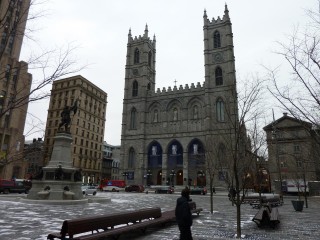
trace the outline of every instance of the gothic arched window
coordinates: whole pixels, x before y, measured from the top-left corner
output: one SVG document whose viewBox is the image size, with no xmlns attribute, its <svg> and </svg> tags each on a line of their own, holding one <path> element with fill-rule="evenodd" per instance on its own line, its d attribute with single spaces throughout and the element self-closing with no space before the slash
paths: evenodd
<svg viewBox="0 0 320 240">
<path fill-rule="evenodd" d="M 216 103 L 216 105 L 217 119 L 220 123 L 221 122 L 225 120 L 224 111 L 224 103 L 222 99 L 220 98 L 219 98 Z"/>
<path fill-rule="evenodd" d="M 136 80 L 133 82 L 132 89 L 132 95 L 133 97 L 138 96 L 138 83 Z"/>
<path fill-rule="evenodd" d="M 215 76 L 216 86 L 218 86 L 223 85 L 223 81 L 222 70 L 220 67 L 217 67 L 215 70 Z"/>
<path fill-rule="evenodd" d="M 131 147 L 129 151 L 128 167 L 128 168 L 132 168 L 130 169 L 134 168 L 135 162 L 135 152 L 133 147 Z"/>
<path fill-rule="evenodd" d="M 218 152 L 218 158 L 219 164 L 221 164 L 225 162 L 226 154 L 226 152 L 225 145 L 221 143 L 220 145 L 219 143 Z"/>
<path fill-rule="evenodd" d="M 220 48 L 221 46 L 220 34 L 219 31 L 215 31 L 213 36 L 214 44 L 214 48 Z"/>
<path fill-rule="evenodd" d="M 134 107 L 131 111 L 130 122 L 130 129 L 136 129 L 136 117 L 137 113 L 135 108 Z"/>
<path fill-rule="evenodd" d="M 136 48 L 134 54 L 134 64 L 136 64 L 140 62 L 140 52 L 138 48 Z"/>
<path fill-rule="evenodd" d="M 152 53 L 153 52 L 149 51 L 148 56 L 148 66 L 150 66 L 151 68 L 152 64 Z"/>
</svg>

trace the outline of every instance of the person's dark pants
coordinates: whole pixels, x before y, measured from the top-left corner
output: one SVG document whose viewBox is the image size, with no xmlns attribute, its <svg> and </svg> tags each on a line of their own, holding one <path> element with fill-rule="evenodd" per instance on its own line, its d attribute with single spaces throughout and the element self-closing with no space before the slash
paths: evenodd
<svg viewBox="0 0 320 240">
<path fill-rule="evenodd" d="M 191 227 L 183 226 L 179 226 L 180 234 L 180 240 L 193 240 L 191 232 Z"/>
</svg>

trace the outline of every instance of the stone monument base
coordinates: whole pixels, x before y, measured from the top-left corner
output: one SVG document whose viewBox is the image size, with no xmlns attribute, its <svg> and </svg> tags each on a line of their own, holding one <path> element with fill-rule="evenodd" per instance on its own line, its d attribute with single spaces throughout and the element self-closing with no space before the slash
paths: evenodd
<svg viewBox="0 0 320 240">
<path fill-rule="evenodd" d="M 33 180 L 32 184 L 32 188 L 31 188 L 27 197 L 28 199 L 39 200 L 79 200 L 83 199 L 83 194 L 81 188 L 82 183 L 80 182 L 63 181 L 47 180 Z"/>
</svg>

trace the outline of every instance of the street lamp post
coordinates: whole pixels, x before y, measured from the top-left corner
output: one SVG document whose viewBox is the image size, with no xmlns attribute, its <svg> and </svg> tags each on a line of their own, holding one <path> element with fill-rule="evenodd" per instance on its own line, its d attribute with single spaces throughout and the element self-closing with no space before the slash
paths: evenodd
<svg viewBox="0 0 320 240">
<path fill-rule="evenodd" d="M 173 188 L 174 186 L 174 177 L 176 174 L 174 169 L 172 169 L 170 174 L 171 178 L 171 184 Z"/>
<path fill-rule="evenodd" d="M 126 171 L 122 173 L 122 175 L 124 178 L 124 180 L 126 180 L 128 175 L 128 171 L 127 173 Z"/>
<path fill-rule="evenodd" d="M 147 174 L 147 186 L 150 186 L 150 178 L 152 175 L 150 168 L 149 170 L 148 168 L 147 172 L 146 176 Z"/>
<path fill-rule="evenodd" d="M 200 186 L 204 186 L 205 185 L 204 182 L 204 178 L 202 177 L 205 177 L 205 172 L 204 174 L 203 170 L 200 170 L 198 173 L 197 185 Z"/>
</svg>

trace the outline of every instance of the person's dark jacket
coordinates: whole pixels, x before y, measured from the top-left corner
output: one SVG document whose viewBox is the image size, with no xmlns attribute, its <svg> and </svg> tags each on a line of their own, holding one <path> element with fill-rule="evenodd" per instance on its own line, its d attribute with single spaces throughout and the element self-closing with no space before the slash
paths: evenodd
<svg viewBox="0 0 320 240">
<path fill-rule="evenodd" d="M 175 211 L 176 220 L 179 226 L 186 227 L 188 227 L 192 226 L 192 216 L 191 211 L 189 206 L 189 202 L 187 198 L 183 196 L 177 199 L 177 203 Z"/>
</svg>

